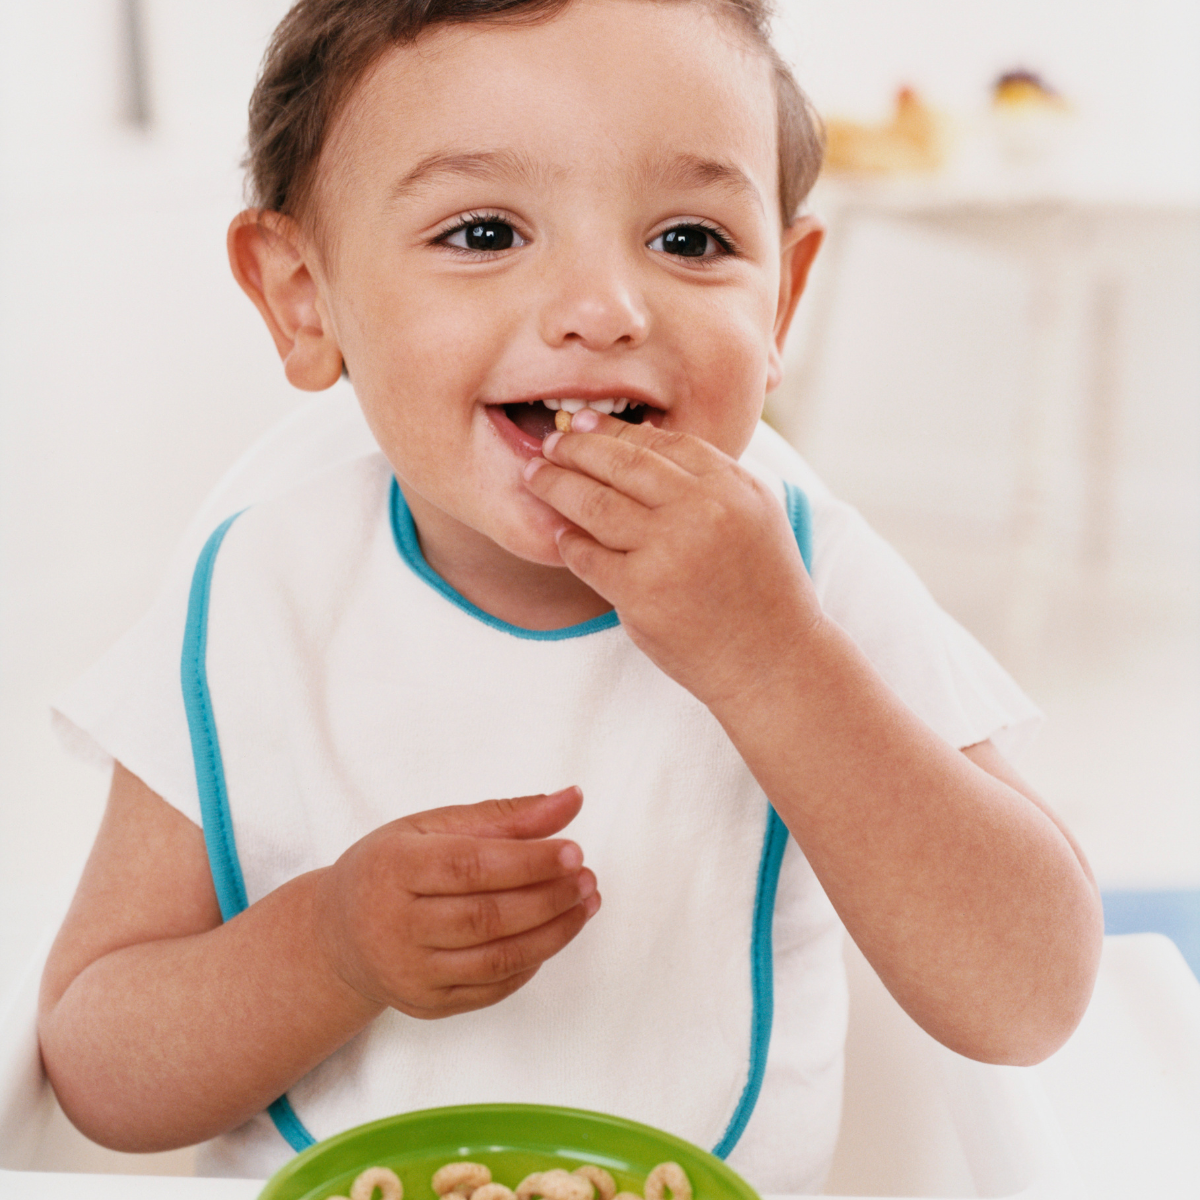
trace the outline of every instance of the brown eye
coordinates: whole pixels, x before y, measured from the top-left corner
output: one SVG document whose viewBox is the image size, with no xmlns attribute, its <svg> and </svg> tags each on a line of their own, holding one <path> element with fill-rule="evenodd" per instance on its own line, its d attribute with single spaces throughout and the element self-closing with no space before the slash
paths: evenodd
<svg viewBox="0 0 1200 1200">
<path fill-rule="evenodd" d="M 711 257 L 728 252 L 729 247 L 715 232 L 703 226 L 694 224 L 684 224 L 669 229 L 650 242 L 650 247 L 678 257 L 695 258 Z"/>
<path fill-rule="evenodd" d="M 450 232 L 443 240 L 446 244 L 474 252 L 490 252 L 506 250 L 525 243 L 509 223 L 496 219 L 468 221 Z"/>
</svg>

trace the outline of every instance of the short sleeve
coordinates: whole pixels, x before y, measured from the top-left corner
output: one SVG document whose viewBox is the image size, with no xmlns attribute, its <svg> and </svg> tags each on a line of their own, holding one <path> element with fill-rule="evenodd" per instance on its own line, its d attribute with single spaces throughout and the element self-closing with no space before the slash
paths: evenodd
<svg viewBox="0 0 1200 1200">
<path fill-rule="evenodd" d="M 78 757 L 104 767 L 115 759 L 196 824 L 202 823 L 180 676 L 180 663 L 193 567 L 209 534 L 227 517 L 252 504 L 285 492 L 329 468 L 378 451 L 350 389 L 340 386 L 303 405 L 267 433 L 230 470 L 206 500 L 182 538 L 168 568 L 166 581 L 151 609 L 105 655 L 52 704 L 52 725 L 66 748 Z"/>
<path fill-rule="evenodd" d="M 975 638 L 940 607 L 912 569 L 853 507 L 836 499 L 797 452 L 769 427 L 760 426 L 743 462 L 792 482 L 806 491 L 811 505 L 814 542 L 813 582 L 824 612 L 847 632 L 893 690 L 935 732 L 959 749 L 990 739 L 1009 761 L 1016 761 L 1030 745 L 1043 720 L 1040 710 Z"/>
</svg>

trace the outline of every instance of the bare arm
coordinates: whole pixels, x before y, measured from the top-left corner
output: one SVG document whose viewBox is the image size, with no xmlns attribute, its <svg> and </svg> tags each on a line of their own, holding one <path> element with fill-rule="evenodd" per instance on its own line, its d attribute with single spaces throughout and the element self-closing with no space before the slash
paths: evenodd
<svg viewBox="0 0 1200 1200">
<path fill-rule="evenodd" d="M 959 1053 L 987 1061 L 1022 1064 L 1038 1062 L 1059 1047 L 1083 1016 L 1098 966 L 1102 927 L 1098 893 L 1086 861 L 1063 826 L 988 741 L 958 752 L 931 732 L 897 699 L 835 626 L 805 643 L 806 663 L 749 703 L 724 706 L 718 714 L 807 856 L 850 933 L 897 1000 L 928 1032 Z"/>
<path fill-rule="evenodd" d="M 1103 925 L 1097 891 L 1082 854 L 1058 821 L 988 743 L 959 752 L 933 733 L 899 700 L 847 635 L 821 612 L 782 508 L 766 488 L 729 458 L 695 437 L 625 423 L 584 411 L 568 433 L 550 438 L 527 470 L 528 487 L 571 521 L 559 534 L 559 550 L 568 568 L 616 606 L 626 630 L 659 666 L 703 701 L 720 721 L 808 858 L 849 931 L 898 1001 L 930 1033 L 960 1053 L 989 1061 L 1027 1063 L 1046 1057 L 1070 1034 L 1086 1007 L 1098 964 Z"/>
<path fill-rule="evenodd" d="M 544 839 L 579 811 L 578 791 L 441 810 L 394 822 L 352 846 L 336 865 L 292 880 L 222 925 L 200 830 L 118 764 L 104 820 L 69 914 L 51 952 L 42 983 L 39 1029 L 43 1060 L 64 1111 L 86 1135 L 112 1148 L 142 1152 L 196 1143 L 235 1126 L 263 1109 L 390 1005 L 420 1017 L 439 1017 L 497 1002 L 531 978 L 542 962 L 571 939 L 599 904 L 594 881 L 574 843 Z"/>
</svg>

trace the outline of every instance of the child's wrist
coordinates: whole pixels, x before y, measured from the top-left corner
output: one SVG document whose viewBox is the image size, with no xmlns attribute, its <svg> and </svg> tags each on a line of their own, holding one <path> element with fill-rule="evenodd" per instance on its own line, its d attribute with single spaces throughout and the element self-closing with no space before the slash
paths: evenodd
<svg viewBox="0 0 1200 1200">
<path fill-rule="evenodd" d="M 349 949 L 338 889 L 335 866 L 310 872 L 309 919 L 311 942 L 334 997 L 340 997 L 350 1009 L 359 1010 L 370 1020 L 388 1005 L 372 997 L 369 986 Z"/>
</svg>

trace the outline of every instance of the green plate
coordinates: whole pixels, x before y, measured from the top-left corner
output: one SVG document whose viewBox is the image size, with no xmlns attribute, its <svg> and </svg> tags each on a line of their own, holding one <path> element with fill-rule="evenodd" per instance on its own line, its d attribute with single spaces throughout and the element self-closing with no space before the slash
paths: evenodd
<svg viewBox="0 0 1200 1200">
<path fill-rule="evenodd" d="M 355 1177 L 369 1166 L 384 1165 L 396 1172 L 404 1185 L 404 1200 L 437 1200 L 430 1183 L 435 1170 L 453 1160 L 478 1161 L 490 1167 L 494 1179 L 513 1188 L 529 1173 L 559 1167 L 570 1169 L 587 1162 L 603 1166 L 613 1175 L 619 1188 L 641 1194 L 645 1177 L 655 1165 L 665 1161 L 678 1161 L 690 1178 L 696 1200 L 758 1200 L 757 1194 L 722 1161 L 691 1143 L 650 1127 L 602 1113 L 536 1105 L 490 1104 L 422 1110 L 355 1127 L 312 1146 L 292 1159 L 268 1181 L 258 1200 L 324 1200 L 333 1195 L 347 1196 Z"/>
</svg>

